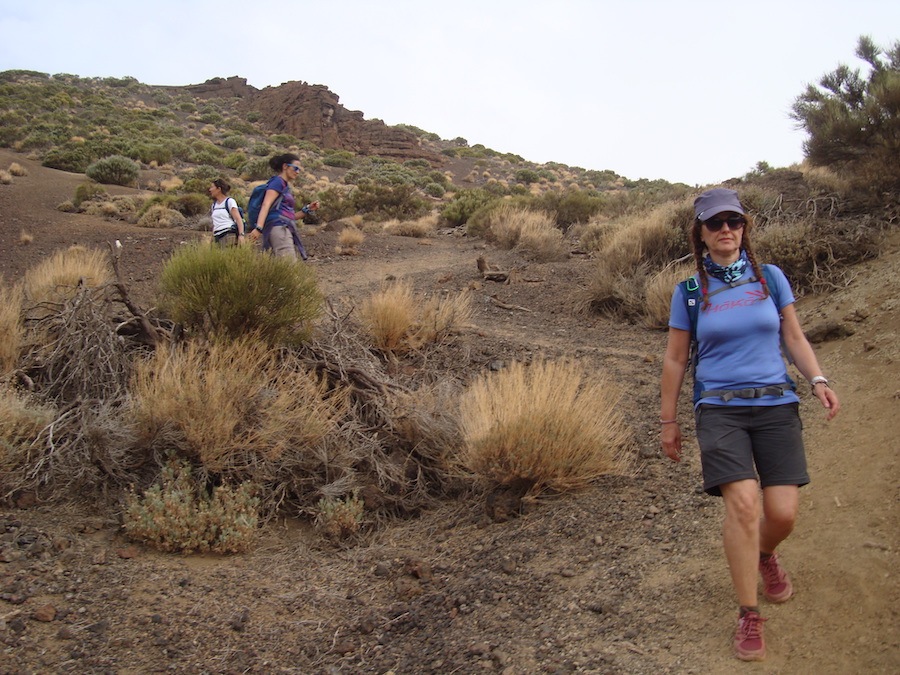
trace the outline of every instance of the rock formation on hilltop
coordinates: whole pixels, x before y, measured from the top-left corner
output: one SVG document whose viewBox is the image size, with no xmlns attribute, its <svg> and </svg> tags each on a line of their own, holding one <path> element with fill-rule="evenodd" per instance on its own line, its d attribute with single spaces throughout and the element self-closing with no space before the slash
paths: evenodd
<svg viewBox="0 0 900 675">
<path fill-rule="evenodd" d="M 324 149 L 347 150 L 362 155 L 377 155 L 401 161 L 409 159 L 424 159 L 435 165 L 442 164 L 442 156 L 421 144 L 419 137 L 405 130 L 389 127 L 379 120 L 365 120 L 362 112 L 349 110 L 339 104 L 339 97 L 323 85 L 310 85 L 304 82 L 294 81 L 260 90 L 247 84 L 246 77 L 213 78 L 201 84 L 182 87 L 198 98 L 238 97 L 242 99 L 237 108 L 244 112 L 257 111 L 263 125 L 274 133 L 286 133 L 311 142 Z"/>
</svg>

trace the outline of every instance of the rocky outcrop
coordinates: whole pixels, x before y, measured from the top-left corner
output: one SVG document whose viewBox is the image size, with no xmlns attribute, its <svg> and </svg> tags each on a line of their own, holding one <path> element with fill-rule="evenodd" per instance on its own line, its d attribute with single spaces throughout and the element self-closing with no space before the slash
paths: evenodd
<svg viewBox="0 0 900 675">
<path fill-rule="evenodd" d="M 253 110 L 261 114 L 261 122 L 274 133 L 286 133 L 311 142 L 324 149 L 348 150 L 361 155 L 377 155 L 401 161 L 417 158 L 424 159 L 436 165 L 442 164 L 442 156 L 420 145 L 419 138 L 413 133 L 389 127 L 379 120 L 365 120 L 362 112 L 349 110 L 340 105 L 338 96 L 322 85 L 310 85 L 303 82 L 293 81 L 274 87 L 268 87 L 244 98 L 238 107 L 247 111 Z"/>
<path fill-rule="evenodd" d="M 339 97 L 323 85 L 310 85 L 304 82 L 294 81 L 260 90 L 248 84 L 246 79 L 235 76 L 227 78 L 213 78 L 201 84 L 165 88 L 187 91 L 197 98 L 241 98 L 237 108 L 245 113 L 254 112 L 259 114 L 261 123 L 273 133 L 286 133 L 311 142 L 323 149 L 348 150 L 360 155 L 377 155 L 400 161 L 411 159 L 424 159 L 436 166 L 443 164 L 443 156 L 421 145 L 419 137 L 405 130 L 389 127 L 379 120 L 365 120 L 362 112 L 349 110 L 340 105 Z"/>
<path fill-rule="evenodd" d="M 230 98 L 234 97 L 245 98 L 250 97 L 259 90 L 254 87 L 248 85 L 246 78 L 242 78 L 235 76 L 228 78 L 213 78 L 201 84 L 184 86 L 179 88 L 187 91 L 197 98 Z"/>
</svg>

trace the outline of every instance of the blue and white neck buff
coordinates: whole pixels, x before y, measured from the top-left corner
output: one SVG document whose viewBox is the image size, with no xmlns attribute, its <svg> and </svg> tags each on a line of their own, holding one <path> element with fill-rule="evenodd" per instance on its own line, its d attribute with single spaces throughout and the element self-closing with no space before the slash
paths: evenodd
<svg viewBox="0 0 900 675">
<path fill-rule="evenodd" d="M 749 262 L 745 251 L 741 250 L 740 257 L 734 262 L 727 266 L 722 266 L 712 261 L 711 257 L 708 255 L 704 257 L 704 266 L 708 274 L 726 283 L 731 283 L 741 278 Z"/>
</svg>

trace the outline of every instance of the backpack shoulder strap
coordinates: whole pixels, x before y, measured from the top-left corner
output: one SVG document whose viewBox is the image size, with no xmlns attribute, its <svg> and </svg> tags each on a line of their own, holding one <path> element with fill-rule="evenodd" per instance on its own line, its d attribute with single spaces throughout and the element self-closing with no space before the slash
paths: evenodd
<svg viewBox="0 0 900 675">
<path fill-rule="evenodd" d="M 679 287 L 682 293 L 689 319 L 691 339 L 696 341 L 696 332 L 699 313 L 699 303 L 701 296 L 699 282 L 697 275 L 693 275 L 686 280 L 679 283 Z"/>
<path fill-rule="evenodd" d="M 773 279 L 775 278 L 770 265 L 764 263 L 763 268 L 763 275 L 766 281 L 766 284 L 770 294 L 774 301 L 779 312 L 781 311 L 781 306 L 779 292 L 779 288 Z"/>
</svg>

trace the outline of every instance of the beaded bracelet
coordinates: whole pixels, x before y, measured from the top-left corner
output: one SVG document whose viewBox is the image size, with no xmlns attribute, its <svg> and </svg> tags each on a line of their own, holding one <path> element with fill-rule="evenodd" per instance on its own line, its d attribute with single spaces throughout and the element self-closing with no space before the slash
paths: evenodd
<svg viewBox="0 0 900 675">
<path fill-rule="evenodd" d="M 674 420 L 659 420 L 659 423 L 664 425 L 665 424 L 670 424 L 677 423 L 677 420 L 673 419 Z"/>
</svg>

